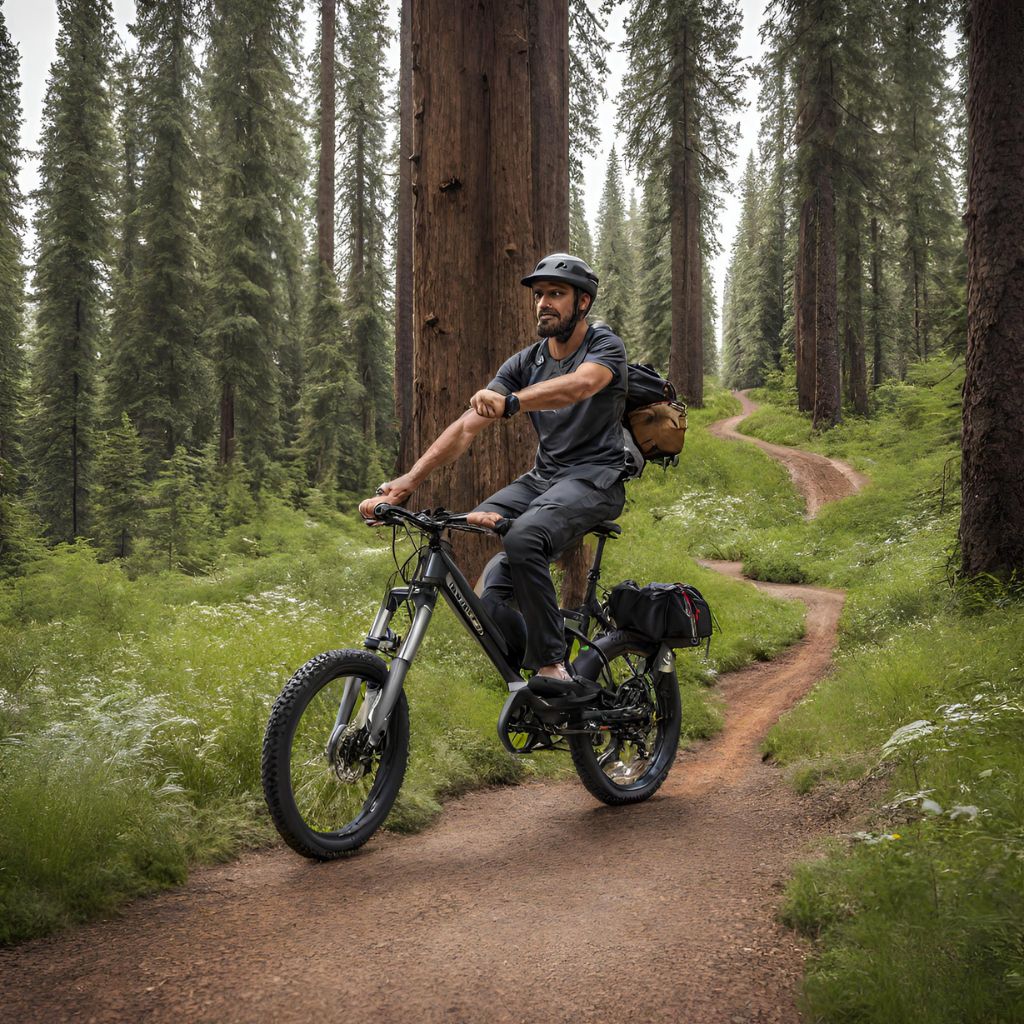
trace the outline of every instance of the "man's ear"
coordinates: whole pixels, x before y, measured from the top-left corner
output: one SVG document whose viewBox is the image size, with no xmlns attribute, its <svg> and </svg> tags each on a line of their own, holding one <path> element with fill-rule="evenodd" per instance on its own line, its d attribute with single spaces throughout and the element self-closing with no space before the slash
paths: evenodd
<svg viewBox="0 0 1024 1024">
<path fill-rule="evenodd" d="M 581 300 L 581 306 L 580 315 L 585 317 L 588 314 L 593 301 L 589 293 L 581 290 L 580 298 Z M 585 297 L 586 301 L 586 305 L 582 306 L 582 301 Z"/>
</svg>

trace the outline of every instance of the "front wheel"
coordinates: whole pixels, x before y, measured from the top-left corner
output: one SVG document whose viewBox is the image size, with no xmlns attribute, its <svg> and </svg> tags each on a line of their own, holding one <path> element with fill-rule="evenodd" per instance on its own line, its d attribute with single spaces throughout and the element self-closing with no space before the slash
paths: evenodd
<svg viewBox="0 0 1024 1024">
<path fill-rule="evenodd" d="M 626 652 L 611 658 L 602 674 L 609 676 L 617 707 L 636 709 L 636 720 L 595 733 L 571 734 L 567 737 L 574 766 L 583 784 L 592 795 L 606 804 L 617 805 L 640 802 L 652 796 L 662 784 L 676 756 L 681 728 L 681 702 L 677 678 L 674 672 L 652 673 L 643 655 Z"/>
<path fill-rule="evenodd" d="M 262 779 L 265 797 L 274 823 L 285 842 L 302 855 L 319 860 L 335 859 L 363 845 L 385 820 L 400 790 L 407 762 L 409 735 L 408 703 L 403 691 L 392 712 L 379 745 L 368 746 L 365 725 L 367 714 L 379 696 L 389 670 L 381 659 L 361 650 L 335 650 L 316 656 L 295 673 L 273 705 L 263 744 Z"/>
</svg>

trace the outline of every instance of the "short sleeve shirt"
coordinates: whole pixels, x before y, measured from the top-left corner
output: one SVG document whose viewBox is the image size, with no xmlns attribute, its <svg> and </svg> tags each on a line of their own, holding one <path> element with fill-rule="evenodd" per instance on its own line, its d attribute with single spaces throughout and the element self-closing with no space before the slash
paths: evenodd
<svg viewBox="0 0 1024 1024">
<path fill-rule="evenodd" d="M 550 353 L 547 339 L 542 339 L 512 356 L 501 366 L 488 388 L 504 395 L 519 391 L 531 385 L 574 372 L 585 362 L 598 363 L 613 372 L 608 385 L 589 398 L 557 410 L 533 411 L 528 414 L 537 432 L 539 441 L 535 465 L 529 475 L 546 482 L 570 478 L 587 479 L 599 488 L 609 487 L 621 479 L 625 468 L 622 423 L 625 402 L 627 367 L 623 341 L 604 325 L 592 325 L 588 330 L 580 347 L 565 360 L 558 361 Z"/>
</svg>

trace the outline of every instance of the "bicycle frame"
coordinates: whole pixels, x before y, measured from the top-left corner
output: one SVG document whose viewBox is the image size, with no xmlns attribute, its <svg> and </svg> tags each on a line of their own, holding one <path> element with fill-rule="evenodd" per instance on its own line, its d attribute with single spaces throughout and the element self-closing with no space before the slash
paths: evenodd
<svg viewBox="0 0 1024 1024">
<path fill-rule="evenodd" d="M 440 592 L 467 630 L 477 641 L 512 693 L 525 685 L 525 679 L 508 662 L 506 641 L 452 557 L 450 543 L 433 536 L 420 557 L 413 579 L 408 586 L 392 588 L 384 598 L 364 645 L 371 650 L 395 651 L 385 683 L 367 718 L 367 728 L 371 745 L 376 745 L 383 735 L 389 717 L 401 692 L 405 679 L 429 625 Z M 409 632 L 396 651 L 397 639 L 388 626 L 398 606 L 410 600 L 414 608 Z"/>
</svg>

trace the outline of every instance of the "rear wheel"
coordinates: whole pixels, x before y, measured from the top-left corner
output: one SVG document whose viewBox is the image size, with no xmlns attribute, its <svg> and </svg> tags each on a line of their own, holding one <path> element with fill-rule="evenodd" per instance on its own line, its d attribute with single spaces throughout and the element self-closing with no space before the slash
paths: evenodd
<svg viewBox="0 0 1024 1024">
<path fill-rule="evenodd" d="M 618 805 L 643 801 L 653 795 L 662 784 L 676 756 L 681 726 L 681 704 L 678 683 L 674 672 L 652 674 L 643 655 L 626 652 L 612 657 L 602 672 L 615 695 L 615 707 L 635 709 L 634 720 L 602 731 L 567 736 L 574 766 L 583 784 L 592 795 L 606 804 Z"/>
<path fill-rule="evenodd" d="M 389 669 L 381 659 L 360 650 L 340 650 L 318 655 L 297 671 L 274 703 L 265 735 L 262 758 L 262 779 L 266 801 L 276 827 L 287 844 L 302 855 L 319 860 L 333 859 L 362 846 L 385 820 L 399 792 L 407 761 L 409 734 L 408 704 L 403 691 L 393 710 L 380 743 L 372 749 L 367 742 L 366 717 L 380 693 Z"/>
</svg>

